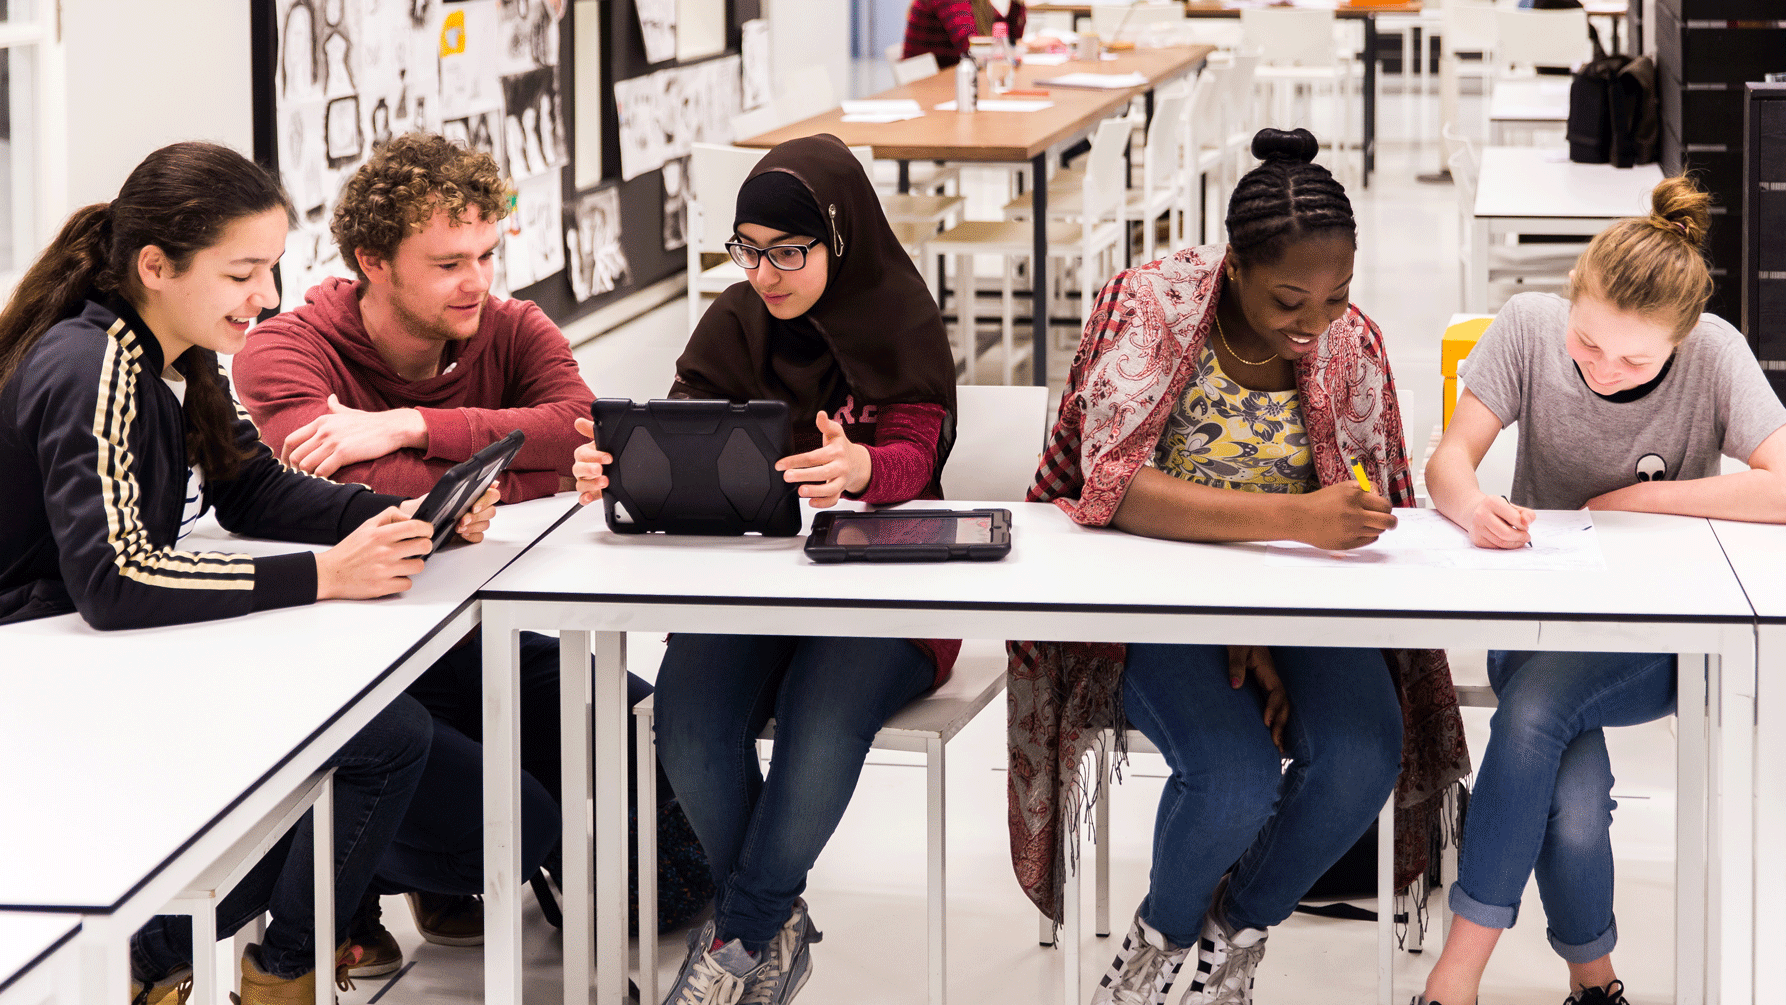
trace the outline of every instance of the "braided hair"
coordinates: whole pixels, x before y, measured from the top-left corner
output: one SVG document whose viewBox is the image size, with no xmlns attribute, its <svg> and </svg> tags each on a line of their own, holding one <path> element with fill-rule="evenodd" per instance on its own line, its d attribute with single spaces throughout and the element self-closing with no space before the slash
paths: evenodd
<svg viewBox="0 0 1786 1005">
<path fill-rule="evenodd" d="M 1266 128 L 1255 134 L 1250 149 L 1262 163 L 1240 179 L 1231 196 L 1226 221 L 1230 248 L 1243 265 L 1276 262 L 1297 239 L 1316 233 L 1342 231 L 1356 241 L 1356 225 L 1346 191 L 1325 167 L 1312 163 L 1319 149 L 1319 141 L 1309 130 L 1300 128 L 1290 131 Z"/>
</svg>

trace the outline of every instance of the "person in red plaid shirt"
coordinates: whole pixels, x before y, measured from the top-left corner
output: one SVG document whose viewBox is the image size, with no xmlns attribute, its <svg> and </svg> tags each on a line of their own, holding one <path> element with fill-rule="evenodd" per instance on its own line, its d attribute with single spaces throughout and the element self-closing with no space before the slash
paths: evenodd
<svg viewBox="0 0 1786 1005">
<path fill-rule="evenodd" d="M 1248 1004 L 1269 928 L 1285 920 L 1317 880 L 1361 837 L 1399 782 L 1397 825 L 1409 827 L 1396 874 L 1403 885 L 1418 874 L 1445 790 L 1470 768 L 1443 653 L 1315 647 L 1012 642 L 1008 686 L 1010 835 L 1018 880 L 1041 909 L 1060 919 L 1066 829 L 1075 826 L 1082 800 L 1104 780 L 1079 776 L 1081 759 L 1111 723 L 1137 728 L 1159 748 L 1171 769 L 1156 819 L 1150 889 L 1092 1002 L 1165 1004 L 1181 966 L 1194 962 L 1187 1005 Z M 1264 162 L 1236 185 L 1227 217 L 1228 246 L 1192 248 L 1117 275 L 1100 293 L 1079 346 L 1030 501 L 1052 501 L 1077 522 L 1163 539 L 1206 542 L 1298 540 L 1323 549 L 1360 548 L 1396 524 L 1391 507 L 1413 505 L 1409 462 L 1383 338 L 1349 298 L 1357 230 L 1344 188 L 1312 160 L 1319 146 L 1310 132 L 1266 130 L 1254 137 L 1253 154 Z M 1222 580 L 1219 553 L 1161 551 L 1162 574 Z M 1087 574 L 1141 576 L 1147 570 L 1087 570 Z M 1298 579 L 1286 574 L 1281 588 L 1295 594 Z"/>
<path fill-rule="evenodd" d="M 936 55 L 939 67 L 946 68 L 953 66 L 968 52 L 970 36 L 992 36 L 992 26 L 996 21 L 1008 24 L 1008 37 L 1014 42 L 1023 36 L 1026 23 L 1026 9 L 1021 0 L 913 0 L 909 12 L 902 58 L 911 58 L 928 52 Z"/>
</svg>

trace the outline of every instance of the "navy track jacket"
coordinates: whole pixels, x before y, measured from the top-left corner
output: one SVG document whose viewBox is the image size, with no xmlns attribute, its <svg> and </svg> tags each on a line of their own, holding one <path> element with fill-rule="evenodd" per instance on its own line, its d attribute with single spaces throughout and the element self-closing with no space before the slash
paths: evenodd
<svg viewBox="0 0 1786 1005">
<path fill-rule="evenodd" d="M 316 560 L 310 551 L 266 557 L 176 550 L 190 467 L 185 446 L 185 415 L 179 399 L 160 377 L 165 365 L 159 341 L 122 299 L 108 298 L 51 327 L 0 392 L 0 624 L 77 611 L 98 629 L 138 628 L 209 620 L 314 602 L 317 586 Z M 204 505 L 225 529 L 245 536 L 324 544 L 336 543 L 371 516 L 402 500 L 355 485 L 342 485 L 298 472 L 277 460 L 238 404 L 235 436 L 247 456 L 232 479 L 205 481 Z M 229 383 L 223 372 L 199 373 L 192 353 L 175 363 L 186 379 Z"/>
</svg>

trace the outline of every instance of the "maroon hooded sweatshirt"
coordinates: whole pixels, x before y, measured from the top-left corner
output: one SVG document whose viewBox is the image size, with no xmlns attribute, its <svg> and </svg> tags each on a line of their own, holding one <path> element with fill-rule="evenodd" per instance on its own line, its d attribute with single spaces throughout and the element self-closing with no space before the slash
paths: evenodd
<svg viewBox="0 0 1786 1005">
<path fill-rule="evenodd" d="M 403 449 L 380 458 L 345 466 L 333 475 L 336 481 L 362 483 L 384 493 L 413 497 L 426 494 L 445 471 L 517 428 L 525 432 L 526 442 L 500 483 L 503 501 L 517 502 L 558 493 L 561 476 L 569 476 L 575 448 L 583 441 L 572 426 L 575 417 L 589 417 L 594 395 L 581 376 L 565 336 L 533 302 L 490 296 L 485 302 L 476 334 L 467 341 L 445 345 L 440 375 L 422 381 L 404 381 L 384 362 L 366 333 L 358 300 L 359 282 L 339 277 L 326 279 L 307 293 L 305 305 L 256 325 L 231 369 L 237 392 L 268 445 L 278 453 L 287 436 L 328 411 L 327 398 L 333 393 L 344 406 L 369 411 L 415 407 L 427 423 L 427 449 Z"/>
</svg>

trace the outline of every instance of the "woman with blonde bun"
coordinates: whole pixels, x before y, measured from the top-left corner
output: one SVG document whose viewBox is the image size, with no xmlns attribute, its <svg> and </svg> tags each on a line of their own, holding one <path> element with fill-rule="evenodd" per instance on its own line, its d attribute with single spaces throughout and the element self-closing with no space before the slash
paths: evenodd
<svg viewBox="0 0 1786 1005">
<path fill-rule="evenodd" d="M 1427 468 L 1427 485 L 1437 507 L 1483 548 L 1517 548 L 1527 544 L 1536 509 L 1626 510 L 1786 524 L 1786 414 L 1739 331 L 1703 310 L 1712 287 L 1702 248 L 1709 223 L 1709 198 L 1688 177 L 1674 177 L 1657 185 L 1648 217 L 1622 220 L 1595 237 L 1570 274 L 1568 297 L 1527 293 L 1509 299 L 1464 365 L 1467 388 Z M 1457 918 L 1418 1004 L 1471 1005 L 1500 932 L 1514 925 L 1526 880 L 1535 873 L 1553 947 L 1569 965 L 1568 1005 L 1623 1005 L 1625 998 L 1609 956 L 1614 945 L 1611 769 L 1602 728 L 1650 722 L 1675 712 L 1677 660 L 1673 654 L 1490 652 L 1488 671 L 1499 701 L 1488 746 L 1479 767 L 1449 903 Z M 1488 496 L 1477 484 L 1476 467 L 1503 427 L 1518 423 L 1518 449 L 1511 497 Z M 1720 475 L 1720 454 L 1746 462 L 1748 471 Z"/>
</svg>

